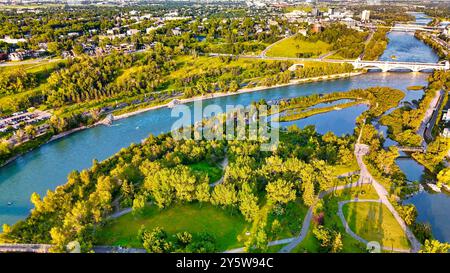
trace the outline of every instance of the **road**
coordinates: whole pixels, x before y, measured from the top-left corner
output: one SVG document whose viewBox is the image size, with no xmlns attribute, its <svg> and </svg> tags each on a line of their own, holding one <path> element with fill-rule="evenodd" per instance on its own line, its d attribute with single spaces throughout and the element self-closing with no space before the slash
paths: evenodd
<svg viewBox="0 0 450 273">
<path fill-rule="evenodd" d="M 368 45 L 372 38 L 373 38 L 375 31 L 376 30 L 372 29 L 371 28 L 370 33 L 367 38 L 365 42 L 364 43 L 365 47 Z M 359 57 L 359 59 L 363 60 L 364 54 L 365 56 L 365 48 L 364 49 L 364 50 Z"/>
<path fill-rule="evenodd" d="M 35 64 L 39 64 L 44 62 L 46 63 L 50 63 L 60 61 L 63 59 L 56 58 L 52 59 L 45 58 L 41 59 L 43 58 L 39 59 L 33 59 L 17 62 L 8 62 L 0 63 L 0 67 L 18 66 L 23 65 Z"/>
<path fill-rule="evenodd" d="M 442 103 L 442 97 L 445 92 L 442 90 L 437 90 L 434 97 L 430 103 L 425 113 L 422 121 L 420 125 L 417 133 L 421 136 L 423 136 L 422 145 L 426 150 L 427 145 L 425 140 L 428 139 L 432 139 L 431 131 L 436 121 L 438 115 L 440 103 Z M 431 126 L 430 130 L 426 130 L 428 126 Z"/>
</svg>

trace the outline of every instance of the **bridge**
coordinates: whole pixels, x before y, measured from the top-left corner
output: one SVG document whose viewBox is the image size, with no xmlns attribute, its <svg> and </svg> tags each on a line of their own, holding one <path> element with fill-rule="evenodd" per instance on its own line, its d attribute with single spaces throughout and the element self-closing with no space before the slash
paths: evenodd
<svg viewBox="0 0 450 273">
<path fill-rule="evenodd" d="M 388 26 L 377 26 L 371 27 L 375 29 L 378 28 L 387 28 L 391 30 L 392 31 L 396 31 L 413 32 L 418 31 L 437 32 L 441 31 L 446 27 L 435 27 L 423 25 L 413 24 L 396 24 L 392 27 Z"/>
<path fill-rule="evenodd" d="M 355 69 L 379 69 L 383 71 L 381 72 L 386 72 L 394 70 L 408 70 L 414 72 L 418 72 L 432 70 L 450 70 L 450 65 L 448 61 L 444 63 L 429 63 L 407 62 L 385 61 L 363 61 L 358 59 L 352 62 Z"/>
<path fill-rule="evenodd" d="M 291 61 L 295 63 L 291 66 L 292 69 L 303 64 L 295 64 L 296 63 L 311 62 L 345 63 L 352 64 L 355 69 L 379 69 L 383 72 L 386 72 L 394 70 L 407 70 L 411 72 L 423 72 L 431 70 L 450 70 L 450 64 L 447 60 L 445 63 L 430 63 L 410 62 L 388 61 L 370 61 L 362 60 L 359 58 L 355 60 L 353 59 L 345 59 L 341 60 L 335 59 L 309 58 L 281 57 L 270 57 L 263 55 L 235 55 L 231 54 L 209 53 L 208 56 L 213 57 L 218 57 L 222 56 L 242 58 L 257 59 L 265 60 L 282 61 Z"/>
</svg>

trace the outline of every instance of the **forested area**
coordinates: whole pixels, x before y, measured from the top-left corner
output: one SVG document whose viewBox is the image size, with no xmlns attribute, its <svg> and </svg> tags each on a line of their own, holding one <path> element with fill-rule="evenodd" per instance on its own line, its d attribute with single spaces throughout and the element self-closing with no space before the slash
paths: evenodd
<svg viewBox="0 0 450 273">
<path fill-rule="evenodd" d="M 321 110 L 323 108 L 309 109 L 307 108 L 319 103 L 336 101 L 343 99 L 350 99 L 354 101 L 347 103 L 350 105 L 361 103 L 369 104 L 370 108 L 364 114 L 364 118 L 368 119 L 372 119 L 380 116 L 388 110 L 398 105 L 398 104 L 404 97 L 404 93 L 400 90 L 384 87 L 372 87 L 374 88 L 360 89 L 355 89 L 344 92 L 338 92 L 322 95 L 313 95 L 311 96 L 294 98 L 288 102 L 282 101 L 280 103 L 280 111 L 284 114 L 281 118 L 282 121 L 293 120 L 303 118 L 310 112 L 314 113 Z M 335 106 L 324 109 L 331 111 Z M 341 104 L 336 105 L 341 107 Z"/>
<path fill-rule="evenodd" d="M 428 80 L 429 84 L 422 99 L 417 104 L 417 109 L 408 106 L 404 106 L 397 109 L 388 115 L 382 117 L 380 121 L 383 124 L 388 126 L 390 137 L 398 142 L 402 145 L 409 146 L 420 146 L 422 136 L 416 135 L 424 115 L 436 93 L 436 91 L 442 88 L 448 89 L 450 82 L 449 74 L 444 71 L 437 71 L 430 75 Z"/>
<path fill-rule="evenodd" d="M 372 39 L 368 43 L 365 48 L 363 59 L 366 60 L 376 60 L 382 55 L 386 48 L 388 43 L 387 33 L 389 32 L 389 28 L 378 28 L 373 35 Z"/>
<path fill-rule="evenodd" d="M 17 94 L 18 93 L 23 92 L 27 90 L 36 86 L 37 84 L 35 75 L 26 72 L 24 69 L 19 68 L 17 69 L 11 70 L 0 73 L 0 97 L 7 95 Z"/>
<path fill-rule="evenodd" d="M 168 207 L 178 203 L 207 203 L 241 213 L 257 232 L 252 232 L 245 244 L 249 247 L 257 243 L 255 251 L 265 250 L 268 240 L 277 235 L 272 233 L 273 222 L 283 214 L 289 204 L 299 198 L 307 207 L 312 204 L 318 191 L 327 189 L 335 183 L 334 164 L 353 164 L 352 147 L 353 137 L 338 138 L 331 133 L 321 136 L 311 126 L 301 130 L 295 127 L 282 134 L 280 146 L 276 152 L 262 152 L 258 141 L 176 141 L 168 134 L 155 137 L 151 136 L 141 144 L 124 149 L 113 157 L 102 162 L 95 161 L 90 169 L 71 173 L 66 184 L 57 187 L 55 191 L 48 191 L 45 197 L 41 198 L 38 194 L 33 194 L 31 199 L 35 207 L 28 218 L 11 227 L 3 226 L 2 241 L 42 242 L 55 244 L 55 251 L 64 251 L 67 243 L 76 240 L 80 242 L 84 251 L 91 249 L 95 235 L 94 231 L 103 225 L 106 216 L 112 212 L 112 201 L 118 198 L 123 206 L 132 206 L 134 213 L 138 213 L 150 202 L 161 209 L 161 214 Z M 217 162 L 228 157 L 230 163 L 225 170 L 223 183 L 211 188 L 208 183 L 212 183 L 207 175 L 192 171 L 188 166 L 199 161 Z M 142 232 L 143 243 L 151 236 L 164 237 L 160 230 Z M 267 217 L 273 214 L 278 217 Z M 168 247 L 165 251 L 174 250 Z M 146 247 L 149 251 L 153 248 Z"/>
</svg>

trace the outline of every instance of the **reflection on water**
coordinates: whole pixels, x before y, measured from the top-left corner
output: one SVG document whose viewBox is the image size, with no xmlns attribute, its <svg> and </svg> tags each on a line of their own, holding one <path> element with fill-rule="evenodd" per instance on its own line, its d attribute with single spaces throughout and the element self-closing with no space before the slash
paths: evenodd
<svg viewBox="0 0 450 273">
<path fill-rule="evenodd" d="M 439 57 L 430 47 L 426 46 L 412 34 L 407 32 L 394 32 L 396 31 L 388 33 L 389 42 L 388 47 L 380 58 L 380 60 L 385 61 L 393 61 L 393 56 L 395 59 L 395 61 L 416 62 L 432 62 L 434 63 L 439 61 Z"/>
<path fill-rule="evenodd" d="M 414 204 L 418 210 L 419 213 L 417 218 L 419 222 L 427 222 L 431 224 L 434 237 L 440 241 L 450 241 L 450 215 L 449 211 L 450 205 L 450 196 L 445 193 L 430 193 L 426 191 L 422 191 L 404 202 L 406 204 Z"/>
<path fill-rule="evenodd" d="M 295 124 L 297 127 L 302 128 L 308 125 L 315 125 L 316 129 L 320 134 L 324 134 L 329 131 L 331 131 L 338 136 L 348 134 L 352 134 L 354 130 L 356 123 L 356 118 L 361 114 L 369 108 L 365 105 L 357 105 L 351 107 L 345 108 L 341 110 L 337 110 L 325 113 L 318 114 L 302 119 L 293 121 L 285 122 L 280 122 L 280 126 L 287 127 Z"/>
<path fill-rule="evenodd" d="M 421 178 L 425 170 L 425 167 L 418 163 L 418 162 L 411 158 L 398 158 L 396 161 L 397 164 L 404 173 L 405 173 L 407 180 L 412 182 L 417 181 L 421 181 Z"/>
</svg>

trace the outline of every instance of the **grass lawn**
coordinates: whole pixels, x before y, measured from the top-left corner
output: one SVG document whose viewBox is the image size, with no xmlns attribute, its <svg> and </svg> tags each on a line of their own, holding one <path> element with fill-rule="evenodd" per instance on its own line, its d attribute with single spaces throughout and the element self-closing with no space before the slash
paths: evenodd
<svg viewBox="0 0 450 273">
<path fill-rule="evenodd" d="M 290 37 L 278 43 L 271 48 L 267 52 L 267 56 L 272 57 L 278 56 L 281 57 L 297 57 L 297 53 L 313 53 L 313 57 L 317 57 L 328 52 L 329 52 L 330 44 L 322 41 L 314 42 L 303 41 L 295 38 L 294 37 Z"/>
<path fill-rule="evenodd" d="M 276 253 L 280 251 L 283 247 L 287 245 L 288 244 L 282 244 L 278 245 L 270 246 L 266 249 L 268 250 L 264 253 Z"/>
<path fill-rule="evenodd" d="M 237 238 L 248 226 L 243 217 L 236 212 L 232 215 L 229 211 L 207 204 L 201 206 L 197 203 L 191 204 L 180 204 L 172 206 L 168 209 L 160 210 L 154 206 L 146 207 L 143 212 L 137 215 L 130 213 L 116 219 L 110 221 L 106 225 L 96 232 L 96 245 L 119 245 L 129 247 L 143 247 L 137 238 L 138 231 L 142 225 L 151 230 L 158 226 L 162 228 L 171 236 L 178 232 L 185 231 L 189 232 L 194 235 L 202 232 L 206 232 L 215 236 L 218 249 L 221 251 L 228 249 L 243 246 L 239 243 Z"/>
<path fill-rule="evenodd" d="M 348 173 L 357 171 L 359 170 L 359 166 L 357 165 L 356 158 L 355 159 L 352 163 L 353 164 L 345 165 L 337 165 L 333 167 L 333 173 L 336 177 L 337 176 Z"/>
<path fill-rule="evenodd" d="M 386 206 L 380 203 L 367 202 L 363 203 L 357 202 L 359 203 L 348 203 L 343 206 L 343 210 L 345 217 L 348 222 L 351 229 L 357 234 L 363 238 L 370 241 L 378 241 L 384 246 L 404 249 L 408 249 L 410 246 L 407 237 L 396 220 Z"/>
<path fill-rule="evenodd" d="M 223 174 L 223 170 L 217 165 L 213 165 L 207 162 L 202 161 L 204 162 L 199 162 L 188 166 L 195 172 L 208 175 L 210 184 L 211 183 L 213 183 L 217 181 L 221 178 Z"/>
<path fill-rule="evenodd" d="M 297 198 L 294 202 L 290 202 L 285 208 L 285 213 L 279 216 L 271 215 L 269 216 L 269 220 L 270 224 L 275 218 L 279 221 L 281 225 L 281 231 L 277 234 L 276 238 L 271 238 L 274 240 L 284 239 L 297 236 L 300 233 L 303 221 L 308 210 L 308 208 L 303 202 L 301 198 Z"/>
<path fill-rule="evenodd" d="M 341 233 L 343 245 L 342 253 L 360 253 L 365 252 L 365 245 L 356 240 L 346 233 L 344 228 L 337 214 L 339 201 L 348 200 L 357 197 L 364 199 L 375 199 L 379 197 L 371 185 L 366 185 L 359 187 L 337 191 L 326 196 L 323 200 L 324 222 L 324 226 L 330 229 Z M 315 223 L 311 223 L 310 228 L 305 239 L 291 252 L 302 253 L 306 252 L 311 253 L 323 252 L 320 246 L 320 242 L 315 237 L 312 232 Z"/>
</svg>

